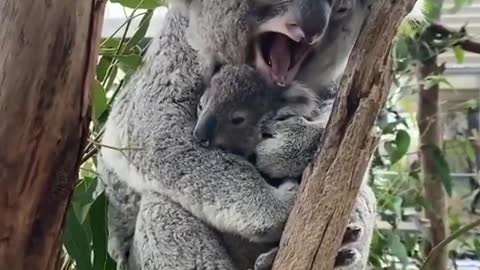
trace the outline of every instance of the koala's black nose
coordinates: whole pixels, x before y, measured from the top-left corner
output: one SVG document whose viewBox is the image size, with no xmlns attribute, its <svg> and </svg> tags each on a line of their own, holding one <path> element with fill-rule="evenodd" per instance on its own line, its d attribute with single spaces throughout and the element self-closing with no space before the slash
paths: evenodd
<svg viewBox="0 0 480 270">
<path fill-rule="evenodd" d="M 202 136 L 197 133 L 194 133 L 194 137 L 195 139 L 201 146 L 205 147 L 209 147 L 210 143 L 210 140 L 207 138 L 200 137 Z"/>
<path fill-rule="evenodd" d="M 217 121 L 215 117 L 200 117 L 198 120 L 193 133 L 194 140 L 204 147 L 209 147 L 215 135 L 215 131 L 217 123 Z"/>
</svg>

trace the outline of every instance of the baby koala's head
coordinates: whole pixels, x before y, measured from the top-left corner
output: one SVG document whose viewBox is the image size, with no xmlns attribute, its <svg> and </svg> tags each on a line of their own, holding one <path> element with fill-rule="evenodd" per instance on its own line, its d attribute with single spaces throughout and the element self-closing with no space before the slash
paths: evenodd
<svg viewBox="0 0 480 270">
<path fill-rule="evenodd" d="M 254 69 L 246 65 L 237 66 L 225 65 L 213 76 L 198 105 L 198 118 L 194 130 L 194 139 L 205 147 L 216 147 L 232 153 L 248 157 L 252 154 L 256 146 L 262 138 L 262 124 L 265 120 L 274 118 L 281 109 L 282 116 L 295 115 L 309 115 L 315 108 L 315 96 L 312 91 L 295 84 L 287 88 L 269 86 Z"/>
</svg>

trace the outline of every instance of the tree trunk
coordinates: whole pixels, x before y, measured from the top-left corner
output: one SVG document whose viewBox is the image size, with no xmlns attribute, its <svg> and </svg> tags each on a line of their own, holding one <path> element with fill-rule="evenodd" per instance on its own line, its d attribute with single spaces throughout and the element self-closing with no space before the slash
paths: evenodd
<svg viewBox="0 0 480 270">
<path fill-rule="evenodd" d="M 62 227 L 70 198 L 77 179 L 81 156 L 89 131 L 93 79 L 96 61 L 98 37 L 103 18 L 104 0 L 1 0 L 0 5 L 0 182 L 0 269 L 18 270 L 55 269 L 62 237 Z"/>
<path fill-rule="evenodd" d="M 430 222 L 431 226 L 431 241 L 426 244 L 426 254 L 430 253 L 431 249 L 447 237 L 448 233 L 447 210 L 447 202 L 446 193 L 443 186 L 440 173 L 435 160 L 434 152 L 432 146 L 442 149 L 442 135 L 439 117 L 439 87 L 437 83 L 431 87 L 426 89 L 423 85 L 420 85 L 417 120 L 420 134 L 420 149 L 419 153 L 424 183 L 424 190 L 426 199 L 429 204 L 425 211 L 426 215 Z M 447 270 L 448 262 L 448 250 L 446 246 L 437 251 L 435 257 L 431 259 L 427 269 L 436 270 Z M 417 72 L 420 81 L 423 81 L 428 76 L 436 73 L 441 68 L 437 66 L 436 58 L 434 58 L 419 64 Z"/>
<path fill-rule="evenodd" d="M 379 138 L 370 134 L 376 118 L 385 104 L 393 78 L 391 50 L 393 41 L 400 23 L 413 7 L 415 0 L 400 0 L 398 1 L 371 1 L 371 11 L 361 32 L 351 55 L 337 95 L 333 110 L 323 139 L 321 150 L 314 163 L 305 173 L 297 199 L 288 221 L 280 245 L 280 249 L 272 269 L 305 270 L 309 269 L 324 270 L 333 269 L 334 261 L 340 246 L 342 238 L 364 175 Z"/>
</svg>

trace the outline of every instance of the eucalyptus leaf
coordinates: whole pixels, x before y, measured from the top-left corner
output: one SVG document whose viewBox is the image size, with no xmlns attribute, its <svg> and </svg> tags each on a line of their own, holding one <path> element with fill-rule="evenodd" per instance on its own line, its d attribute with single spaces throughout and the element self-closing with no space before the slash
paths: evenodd
<svg viewBox="0 0 480 270">
<path fill-rule="evenodd" d="M 142 62 L 142 57 L 139 55 L 130 54 L 132 55 L 118 55 L 113 57 L 117 59 L 118 59 L 119 63 L 118 64 L 119 68 L 123 70 L 126 73 L 130 73 L 134 71 L 139 67 Z"/>
<path fill-rule="evenodd" d="M 94 80 L 94 90 L 93 109 L 94 119 L 96 122 L 99 118 L 107 108 L 108 103 L 105 90 L 101 84 L 98 80 Z"/>
<path fill-rule="evenodd" d="M 76 270 L 93 270 L 91 262 L 90 250 L 88 238 L 86 233 L 83 228 L 81 224 L 72 210 L 71 208 L 67 215 L 67 221 L 65 229 L 63 238 L 63 242 L 68 253 L 70 257 L 74 258 L 76 265 Z"/>
<path fill-rule="evenodd" d="M 453 48 L 457 62 L 460 64 L 464 63 L 465 59 L 465 51 L 459 46 L 454 46 Z"/>
<path fill-rule="evenodd" d="M 92 234 L 92 243 L 94 255 L 93 260 L 93 264 L 94 270 L 114 270 L 112 262 L 108 262 L 112 260 L 107 252 L 108 235 L 107 230 L 107 202 L 104 193 L 101 193 L 96 199 L 91 208 L 90 213 L 90 223 Z"/>
<path fill-rule="evenodd" d="M 387 240 L 388 246 L 394 256 L 396 256 L 400 261 L 404 267 L 407 265 L 408 261 L 408 256 L 407 251 L 398 234 L 397 234 L 393 232 L 391 233 L 390 233 Z"/>
<path fill-rule="evenodd" d="M 145 37 L 147 31 L 150 25 L 150 22 L 152 18 L 153 14 L 153 10 L 148 10 L 143 16 L 141 20 L 138 28 L 131 38 L 129 40 L 125 46 L 125 52 L 130 52 L 133 47 L 138 45 Z"/>
<path fill-rule="evenodd" d="M 449 167 L 448 163 L 447 163 L 443 154 L 440 148 L 435 145 L 426 145 L 427 149 L 431 152 L 435 166 L 436 172 L 438 172 L 438 176 L 439 176 L 448 195 L 451 196 L 452 194 L 452 185 L 453 185 Z"/>
<path fill-rule="evenodd" d="M 166 4 L 166 0 L 110 0 L 110 2 L 114 3 L 118 3 L 125 7 L 126 7 L 134 9 L 138 8 L 139 9 L 153 9 L 158 7 L 163 6 Z"/>
<path fill-rule="evenodd" d="M 441 14 L 443 4 L 443 0 L 425 0 L 424 7 L 426 17 L 431 20 L 434 21 L 439 19 Z"/>
<path fill-rule="evenodd" d="M 102 56 L 99 61 L 96 68 L 96 76 L 98 81 L 103 82 L 105 79 L 109 68 L 112 63 L 113 59 L 111 56 Z"/>
<path fill-rule="evenodd" d="M 394 164 L 400 160 L 408 151 L 410 144 L 411 139 L 409 134 L 404 130 L 398 130 L 396 136 L 396 137 L 393 143 L 394 147 L 390 153 L 391 163 L 392 164 Z"/>
</svg>

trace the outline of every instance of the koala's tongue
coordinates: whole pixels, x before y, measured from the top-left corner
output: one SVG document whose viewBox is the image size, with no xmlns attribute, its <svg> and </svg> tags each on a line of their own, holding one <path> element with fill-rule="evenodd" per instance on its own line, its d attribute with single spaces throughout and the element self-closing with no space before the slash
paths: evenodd
<svg viewBox="0 0 480 270">
<path fill-rule="evenodd" d="M 286 83 L 287 75 L 291 62 L 291 52 L 289 44 L 289 38 L 281 34 L 276 34 L 271 41 L 271 45 L 269 54 L 269 58 L 271 65 L 271 75 L 274 82 L 283 87 Z"/>
</svg>

